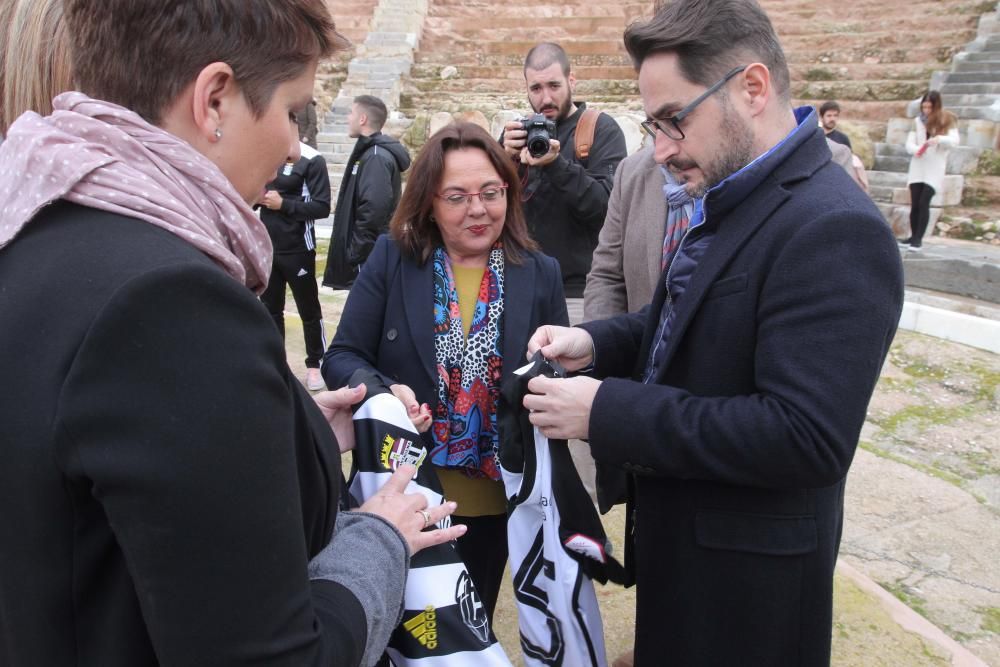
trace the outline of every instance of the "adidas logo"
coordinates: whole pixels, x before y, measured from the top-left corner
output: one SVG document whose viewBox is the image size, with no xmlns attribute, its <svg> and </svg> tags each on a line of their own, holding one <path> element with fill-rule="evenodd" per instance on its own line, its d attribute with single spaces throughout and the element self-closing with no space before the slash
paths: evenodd
<svg viewBox="0 0 1000 667">
<path fill-rule="evenodd" d="M 438 645 L 436 615 L 435 608 L 429 605 L 421 612 L 403 624 L 404 629 L 408 631 L 422 645 L 428 649 L 436 649 Z"/>
<path fill-rule="evenodd" d="M 309 275 L 305 268 L 300 268 L 299 272 L 297 273 L 297 277 L 300 277 L 304 276 Z"/>
</svg>

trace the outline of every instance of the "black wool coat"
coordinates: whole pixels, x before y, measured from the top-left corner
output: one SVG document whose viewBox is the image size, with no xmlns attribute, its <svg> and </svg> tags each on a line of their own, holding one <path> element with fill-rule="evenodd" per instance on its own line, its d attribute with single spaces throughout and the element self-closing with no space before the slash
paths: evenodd
<svg viewBox="0 0 1000 667">
<path fill-rule="evenodd" d="M 822 132 L 818 128 L 793 150 L 785 151 L 757 188 L 735 198 L 724 186 L 706 197 L 706 228 L 715 234 L 679 302 L 664 361 L 649 385 L 638 383 L 666 296 L 662 277 L 651 305 L 639 313 L 582 325 L 595 338 L 597 374 L 606 378 L 595 397 L 590 422 L 590 446 L 596 461 L 629 470 L 634 477 L 630 501 L 635 510 L 633 556 L 637 582 L 636 665 L 828 665 L 830 657 L 833 572 L 841 535 L 845 481 L 875 384 L 898 322 L 903 294 L 901 263 L 891 231 L 869 199 L 831 159 Z"/>
</svg>

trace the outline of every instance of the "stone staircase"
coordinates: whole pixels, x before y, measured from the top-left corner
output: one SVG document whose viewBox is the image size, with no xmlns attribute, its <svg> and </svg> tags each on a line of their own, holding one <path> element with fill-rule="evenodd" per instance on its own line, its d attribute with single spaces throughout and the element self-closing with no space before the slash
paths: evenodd
<svg viewBox="0 0 1000 667">
<path fill-rule="evenodd" d="M 522 67 L 525 54 L 540 41 L 558 41 L 569 54 L 578 83 L 574 97 L 615 116 L 633 116 L 626 134 L 636 146 L 640 142 L 638 123 L 642 119 L 634 69 L 622 43 L 622 32 L 631 21 L 651 13 L 653 2 L 597 0 L 532 1 L 520 0 L 498 3 L 487 0 L 430 0 L 419 51 L 400 99 L 400 112 L 415 121 L 406 138 L 408 145 L 419 147 L 428 134 L 433 113 L 473 114 L 498 134 L 503 121 L 528 111 Z"/>
<path fill-rule="evenodd" d="M 354 51 L 346 67 L 346 74 L 334 100 L 323 117 L 321 130 L 317 138 L 318 148 L 327 161 L 334 203 L 355 140 L 348 136 L 346 120 L 354 97 L 363 94 L 373 95 L 383 100 L 393 116 L 393 110 L 398 108 L 402 78 L 408 74 L 413 61 L 413 54 L 418 45 L 427 9 L 427 0 L 368 0 L 367 5 L 371 10 L 368 30 L 364 32 L 363 41 Z M 396 125 L 405 127 L 405 120 L 396 118 Z M 334 5 L 335 18 L 340 26 L 336 11 L 341 5 Z"/>
<path fill-rule="evenodd" d="M 361 38 L 349 64 L 343 66 L 342 82 L 319 138 L 330 165 L 332 185 L 336 191 L 353 141 L 346 137 L 344 122 L 352 96 L 365 92 L 382 96 L 391 110 L 385 131 L 400 137 L 413 153 L 422 145 L 433 125 L 456 115 L 476 118 L 497 133 L 503 121 L 527 111 L 522 69 L 524 55 L 538 41 L 558 41 L 569 53 L 578 82 L 575 97 L 616 116 L 632 150 L 641 142 L 638 122 L 643 117 L 634 71 L 621 40 L 623 29 L 632 21 L 652 14 L 653 1 L 618 0 L 512 0 L 503 4 L 484 0 L 339 0 L 331 5 L 343 30 L 364 24 L 364 18 L 347 21 L 345 10 L 363 14 L 365 2 L 372 12 L 368 32 Z M 995 71 L 1000 82 L 1000 59 L 993 61 L 993 19 L 979 19 L 983 12 L 995 10 L 995 3 L 976 0 L 854 0 L 834 5 L 795 0 L 761 0 L 783 42 L 791 71 L 795 103 L 817 105 L 836 98 L 842 106 L 842 128 L 855 139 L 856 151 L 873 171 L 872 193 L 888 214 L 909 202 L 904 180 L 907 157 L 900 147 L 912 121 L 906 119 L 908 105 L 928 87 L 928 81 L 941 86 L 946 106 L 961 114 L 963 143 L 972 145 L 952 152 L 948 189 L 934 203 L 950 205 L 961 197 L 961 174 L 974 166 L 979 149 L 991 146 L 996 134 L 991 108 L 1000 86 L 982 77 Z M 953 72 L 936 74 L 954 59 Z"/>
<path fill-rule="evenodd" d="M 982 151 L 995 147 L 1000 127 L 1000 22 L 995 6 L 994 11 L 980 17 L 975 39 L 967 43 L 962 51 L 955 55 L 950 70 L 932 73 L 928 87 L 941 91 L 944 107 L 959 117 L 960 145 L 950 151 L 943 188 L 932 200 L 930 227 L 932 232 L 944 208 L 961 204 L 965 177 L 976 169 Z M 905 180 L 911 156 L 905 150 L 906 136 L 913 126 L 912 118 L 919 113 L 919 98 L 909 101 L 905 111 L 908 118 L 895 118 L 888 120 L 885 140 L 876 143 L 873 169 L 869 171 L 870 193 L 899 237 L 909 235 L 909 194 Z"/>
</svg>

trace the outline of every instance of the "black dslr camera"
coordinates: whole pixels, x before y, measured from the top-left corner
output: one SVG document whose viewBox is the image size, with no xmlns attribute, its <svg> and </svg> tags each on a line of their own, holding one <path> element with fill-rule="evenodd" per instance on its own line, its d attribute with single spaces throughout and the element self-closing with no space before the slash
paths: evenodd
<svg viewBox="0 0 1000 667">
<path fill-rule="evenodd" d="M 528 118 L 521 118 L 522 129 L 527 132 L 526 145 L 531 156 L 535 158 L 540 158 L 550 151 L 550 141 L 556 133 L 556 125 L 554 121 L 547 119 L 542 113 L 537 113 Z"/>
</svg>

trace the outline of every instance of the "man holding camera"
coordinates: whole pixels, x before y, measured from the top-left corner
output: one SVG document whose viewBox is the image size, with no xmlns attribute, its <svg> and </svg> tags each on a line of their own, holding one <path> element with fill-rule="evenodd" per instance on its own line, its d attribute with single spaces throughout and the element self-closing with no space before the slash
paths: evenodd
<svg viewBox="0 0 1000 667">
<path fill-rule="evenodd" d="M 576 84 L 566 53 L 557 43 L 541 43 L 532 48 L 525 59 L 524 72 L 529 102 L 535 114 L 532 118 L 507 122 L 501 140 L 508 154 L 517 162 L 524 182 L 524 209 L 529 228 L 544 252 L 559 260 L 571 318 L 578 322 L 582 314 L 582 298 L 591 259 L 606 212 L 615 170 L 626 154 L 624 135 L 611 116 L 587 111 L 584 102 L 574 103 L 572 96 Z"/>
</svg>

